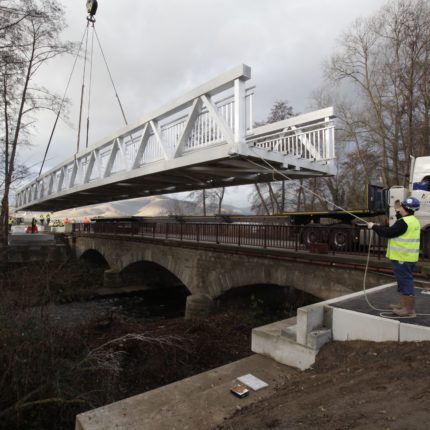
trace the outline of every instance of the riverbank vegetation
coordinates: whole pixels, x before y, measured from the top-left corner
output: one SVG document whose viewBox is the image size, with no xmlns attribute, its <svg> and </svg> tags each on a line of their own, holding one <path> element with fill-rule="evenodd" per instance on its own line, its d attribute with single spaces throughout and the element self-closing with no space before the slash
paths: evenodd
<svg viewBox="0 0 430 430">
<path fill-rule="evenodd" d="M 203 320 L 165 319 L 159 316 L 155 319 L 143 319 L 129 318 L 111 311 L 71 317 L 66 311 L 61 314 L 50 312 L 52 304 L 81 299 L 87 306 L 102 278 L 102 271 L 81 261 L 60 266 L 36 265 L 22 267 L 12 267 L 4 274 L 0 304 L 0 416 L 1 428 L 12 430 L 60 430 L 73 429 L 75 414 L 140 393 L 250 355 L 250 335 L 253 327 L 294 314 L 295 306 L 279 300 L 280 295 L 258 295 L 258 289 L 238 290 L 239 294 L 228 294 L 218 302 L 219 313 Z M 289 295 L 299 301 L 307 300 L 301 295 Z"/>
</svg>

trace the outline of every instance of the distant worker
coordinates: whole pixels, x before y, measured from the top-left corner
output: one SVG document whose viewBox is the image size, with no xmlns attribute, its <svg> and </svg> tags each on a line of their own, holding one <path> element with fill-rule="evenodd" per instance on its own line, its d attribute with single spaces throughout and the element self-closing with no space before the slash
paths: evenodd
<svg viewBox="0 0 430 430">
<path fill-rule="evenodd" d="M 49 212 L 46 216 L 46 223 L 49 227 L 50 221 L 50 216 Z"/>
<path fill-rule="evenodd" d="M 31 233 L 33 234 L 37 232 L 37 221 L 35 217 L 33 217 L 31 223 Z"/>
<path fill-rule="evenodd" d="M 44 214 L 40 214 L 39 218 L 40 220 L 41 225 L 43 226 L 44 224 L 45 218 Z"/>
<path fill-rule="evenodd" d="M 90 221 L 86 216 L 83 218 L 84 232 L 90 232 Z"/>
<path fill-rule="evenodd" d="M 9 217 L 8 220 L 8 230 L 10 231 L 12 230 L 12 226 L 14 222 L 13 218 L 11 217 Z"/>
<path fill-rule="evenodd" d="M 63 224 L 65 225 L 70 224 L 70 220 L 66 217 L 64 220 Z"/>
<path fill-rule="evenodd" d="M 379 235 L 389 239 L 387 249 L 386 256 L 391 262 L 398 287 L 397 290 L 400 294 L 400 303 L 397 305 L 389 305 L 395 315 L 403 317 L 415 317 L 415 296 L 413 274 L 414 267 L 419 259 L 420 243 L 420 235 L 421 229 L 419 221 L 413 214 L 420 208 L 420 201 L 412 196 L 400 203 L 396 209 L 397 222 L 391 226 L 385 226 L 377 225 L 371 222 L 368 223 L 368 229 L 373 230 Z"/>
</svg>

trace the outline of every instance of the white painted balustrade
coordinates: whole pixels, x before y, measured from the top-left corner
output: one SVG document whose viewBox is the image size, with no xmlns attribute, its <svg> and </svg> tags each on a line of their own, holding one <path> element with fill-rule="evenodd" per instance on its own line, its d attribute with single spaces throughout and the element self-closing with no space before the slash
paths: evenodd
<svg viewBox="0 0 430 430">
<path fill-rule="evenodd" d="M 251 76 L 251 70 L 247 65 L 242 65 L 195 89 L 166 106 L 145 117 L 137 124 L 129 126 L 118 133 L 78 153 L 23 187 L 16 194 L 16 209 L 56 210 L 110 201 L 165 193 L 269 181 L 276 177 L 266 168 L 258 168 L 258 159 L 263 159 L 294 177 L 308 177 L 335 174 L 333 108 L 328 108 L 253 129 L 253 118 L 252 114 L 254 87 L 245 87 Z"/>
</svg>

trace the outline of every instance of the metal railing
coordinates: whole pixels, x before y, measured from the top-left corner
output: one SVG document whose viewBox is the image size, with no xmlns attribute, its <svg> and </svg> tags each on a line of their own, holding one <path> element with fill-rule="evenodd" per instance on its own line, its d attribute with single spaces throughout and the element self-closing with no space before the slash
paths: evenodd
<svg viewBox="0 0 430 430">
<path fill-rule="evenodd" d="M 267 176 L 267 180 L 274 180 L 270 166 L 275 164 L 279 169 L 287 170 L 290 176 L 302 178 L 336 174 L 334 114 L 333 108 L 329 107 L 258 127 L 253 127 L 254 86 L 246 86 L 251 76 L 251 68 L 243 64 L 201 85 L 129 126 L 78 152 L 16 191 L 16 210 L 57 210 L 111 201 L 197 189 L 204 189 L 213 184 L 219 186 L 232 185 L 231 181 L 242 184 L 266 180 L 260 175 Z M 233 163 L 223 163 L 233 157 L 237 157 Z M 169 176 L 160 180 L 159 173 Z M 252 162 L 252 171 L 247 160 Z M 258 160 L 263 161 L 263 166 L 259 165 Z"/>
<path fill-rule="evenodd" d="M 73 233 L 96 234 L 104 234 L 118 236 L 144 237 L 161 240 L 170 240 L 219 245 L 243 246 L 270 249 L 282 249 L 300 251 L 308 251 L 313 253 L 350 254 L 367 254 L 370 246 L 370 255 L 379 259 L 385 255 L 387 240 L 375 234 L 371 244 L 371 232 L 364 228 L 354 227 L 338 227 L 319 225 L 299 226 L 264 224 L 232 224 L 210 223 L 151 223 L 129 222 L 100 222 L 89 224 L 73 224 Z M 316 228 L 319 234 L 313 234 Z"/>
<path fill-rule="evenodd" d="M 128 126 L 119 132 L 79 152 L 17 191 L 17 206 L 23 206 L 53 197 L 59 197 L 71 191 L 82 191 L 81 187 L 91 188 L 90 184 L 96 182 L 104 183 L 109 182 L 111 177 L 116 177 L 118 182 L 125 180 L 118 173 L 130 173 L 130 176 L 142 176 L 147 168 L 152 172 L 154 162 L 163 160 L 169 164 L 181 157 L 194 153 L 201 154 L 200 150 L 214 148 L 222 144 L 234 146 L 244 139 L 247 131 L 252 130 L 252 111 L 254 87 L 245 88 L 245 82 L 250 79 L 251 73 L 249 66 L 241 65 L 232 70 L 202 85 L 147 116 L 138 123 Z"/>
</svg>

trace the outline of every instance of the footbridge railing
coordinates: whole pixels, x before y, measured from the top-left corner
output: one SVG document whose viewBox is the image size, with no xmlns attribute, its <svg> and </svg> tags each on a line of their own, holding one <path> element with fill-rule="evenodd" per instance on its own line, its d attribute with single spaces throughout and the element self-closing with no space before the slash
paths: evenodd
<svg viewBox="0 0 430 430">
<path fill-rule="evenodd" d="M 16 209 L 48 210 L 52 211 L 98 203 L 144 196 L 207 188 L 271 181 L 277 178 L 265 167 L 250 164 L 249 160 L 263 159 L 296 178 L 335 174 L 335 166 L 333 108 L 328 108 L 253 129 L 254 86 L 246 86 L 251 76 L 250 66 L 242 65 L 200 86 L 169 104 L 146 116 L 139 122 L 79 152 L 20 189 L 16 195 Z"/>
</svg>

